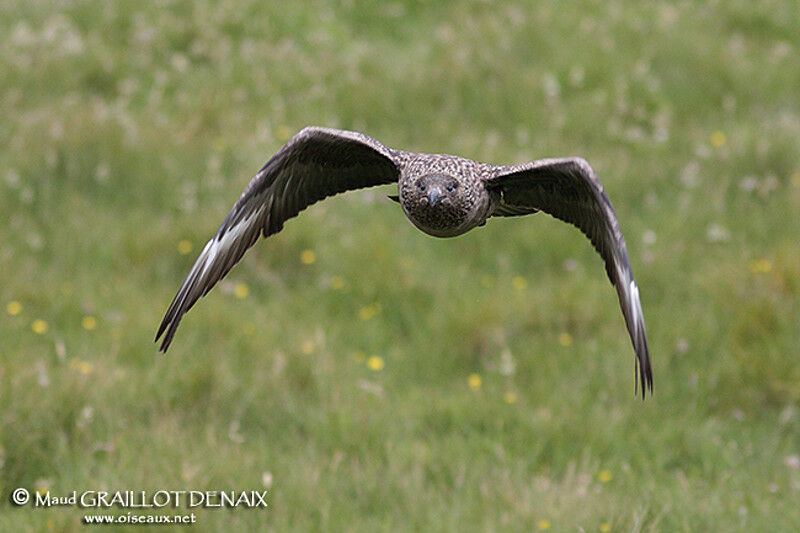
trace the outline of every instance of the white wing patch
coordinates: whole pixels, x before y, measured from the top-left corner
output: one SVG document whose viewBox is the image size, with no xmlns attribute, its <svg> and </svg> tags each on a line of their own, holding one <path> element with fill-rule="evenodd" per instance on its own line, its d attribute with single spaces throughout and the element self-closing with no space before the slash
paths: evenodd
<svg viewBox="0 0 800 533">
<path fill-rule="evenodd" d="M 629 286 L 630 293 L 629 297 L 632 311 L 632 319 L 635 326 L 637 330 L 640 329 L 640 325 L 642 314 L 640 301 L 638 288 L 634 281 L 631 279 Z"/>
<path fill-rule="evenodd" d="M 258 218 L 264 207 L 260 207 L 252 212 L 245 218 L 232 227 L 228 229 L 220 239 L 212 238 L 205 246 L 201 256 L 205 258 L 204 262 L 202 275 L 205 276 L 208 270 L 214 262 L 218 254 L 224 255 L 239 238 L 249 229 L 252 218 Z"/>
</svg>

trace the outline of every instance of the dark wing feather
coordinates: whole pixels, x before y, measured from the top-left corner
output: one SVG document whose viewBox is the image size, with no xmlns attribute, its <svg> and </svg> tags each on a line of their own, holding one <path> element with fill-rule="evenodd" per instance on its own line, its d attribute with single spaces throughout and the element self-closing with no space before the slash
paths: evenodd
<svg viewBox="0 0 800 533">
<path fill-rule="evenodd" d="M 617 291 L 621 307 L 637 358 L 638 377 L 641 383 L 643 398 L 647 389 L 652 393 L 653 383 L 645 325 L 637 286 L 634 279 L 625 244 L 614 209 L 593 170 L 585 160 L 579 158 L 547 159 L 512 167 L 498 167 L 495 176 L 487 182 L 488 187 L 500 191 L 501 201 L 493 215 L 511 216 L 540 210 L 577 227 L 588 237 L 605 262 L 607 274 Z"/>
<path fill-rule="evenodd" d="M 397 182 L 400 172 L 392 151 L 370 137 L 359 133 L 322 128 L 310 127 L 303 130 L 295 136 L 269 160 L 250 182 L 213 237 L 205 246 L 169 307 L 156 335 L 156 341 L 165 334 L 159 350 L 166 351 L 182 317 L 200 297 L 204 296 L 231 268 L 258 239 L 260 234 L 267 237 L 281 230 L 285 221 L 295 216 L 305 208 L 329 196 L 350 190 Z"/>
</svg>

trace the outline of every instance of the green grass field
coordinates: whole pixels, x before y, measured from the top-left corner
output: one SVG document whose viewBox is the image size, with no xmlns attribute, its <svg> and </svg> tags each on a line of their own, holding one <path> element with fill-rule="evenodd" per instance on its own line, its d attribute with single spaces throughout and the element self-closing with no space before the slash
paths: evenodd
<svg viewBox="0 0 800 533">
<path fill-rule="evenodd" d="M 196 509 L 196 530 L 355 531 L 798 531 L 800 520 L 800 13 L 794 1 L 669 2 L 595 1 L 392 3 L 41 1 L 7 0 L 0 10 L 0 531 L 83 531 L 82 515 L 105 513 L 96 509 L 15 507 L 9 496 L 18 487 L 66 495 L 75 490 L 268 490 L 269 509 Z M 295 132 L 308 124 L 361 130 L 396 148 L 461 155 L 493 163 L 516 163 L 543 157 L 582 155 L 595 167 L 617 211 L 642 296 L 655 372 L 655 397 L 644 402 L 634 397 L 634 358 L 615 294 L 590 243 L 574 228 L 543 215 L 496 220 L 456 240 L 436 240 L 415 230 L 382 188 L 343 195 L 310 208 L 273 238 L 259 243 L 217 288 L 188 313 L 166 357 L 152 343 L 157 325 L 188 269 L 255 171 Z"/>
</svg>

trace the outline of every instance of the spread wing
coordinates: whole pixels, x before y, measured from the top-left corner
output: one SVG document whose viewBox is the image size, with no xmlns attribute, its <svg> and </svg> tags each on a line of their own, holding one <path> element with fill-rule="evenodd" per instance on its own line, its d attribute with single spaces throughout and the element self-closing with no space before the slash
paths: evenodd
<svg viewBox="0 0 800 533">
<path fill-rule="evenodd" d="M 298 133 L 265 164 L 248 185 L 213 237 L 203 249 L 169 307 L 156 335 L 156 341 L 165 334 L 159 350 L 166 352 L 182 317 L 200 297 L 204 296 L 231 268 L 258 239 L 260 234 L 267 237 L 281 230 L 285 221 L 295 216 L 308 206 L 329 196 L 351 190 L 396 182 L 399 175 L 399 169 L 394 159 L 394 152 L 368 136 L 358 133 L 324 128 L 308 127 Z"/>
<path fill-rule="evenodd" d="M 494 216 L 512 216 L 542 211 L 579 228 L 590 240 L 605 262 L 607 274 L 617 291 L 621 307 L 636 355 L 638 375 L 644 398 L 647 388 L 652 393 L 652 372 L 645 326 L 639 295 L 616 214 L 595 173 L 585 160 L 578 158 L 548 159 L 511 167 L 498 167 L 495 176 L 487 181 L 487 187 L 500 191 L 501 199 Z"/>
</svg>

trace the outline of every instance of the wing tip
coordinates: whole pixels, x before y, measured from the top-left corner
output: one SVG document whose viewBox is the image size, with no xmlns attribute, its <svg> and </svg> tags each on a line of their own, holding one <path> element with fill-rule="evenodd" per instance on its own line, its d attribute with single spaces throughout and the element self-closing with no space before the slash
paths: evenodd
<svg viewBox="0 0 800 533">
<path fill-rule="evenodd" d="M 166 335 L 165 335 L 161 344 L 158 348 L 158 351 L 165 354 L 171 343 L 172 339 L 174 335 L 174 328 L 171 326 Z"/>
<path fill-rule="evenodd" d="M 652 366 L 649 357 L 649 351 L 645 340 L 643 351 L 637 350 L 636 357 L 635 371 L 637 375 L 635 379 L 635 394 L 638 395 L 638 390 L 640 384 L 641 386 L 641 398 L 643 402 L 646 398 L 648 390 L 652 398 L 654 392 Z"/>
<path fill-rule="evenodd" d="M 653 376 L 652 367 L 649 354 L 649 349 L 638 287 L 631 276 L 628 286 L 628 297 L 631 315 L 631 337 L 636 357 L 635 371 L 636 375 L 635 380 L 635 394 L 638 395 L 638 390 L 640 384 L 641 390 L 642 400 L 645 401 L 648 389 L 652 398 L 653 394 Z"/>
<path fill-rule="evenodd" d="M 170 309 L 166 314 L 159 327 L 153 342 L 158 343 L 163 334 L 163 337 L 160 345 L 157 351 L 165 353 L 170 345 L 178 321 Z"/>
<path fill-rule="evenodd" d="M 166 312 L 158 328 L 153 342 L 158 343 L 163 334 L 163 338 L 159 347 L 158 351 L 165 353 L 170 344 L 182 315 L 185 313 L 184 302 L 184 291 L 186 282 L 184 282 Z"/>
</svg>

